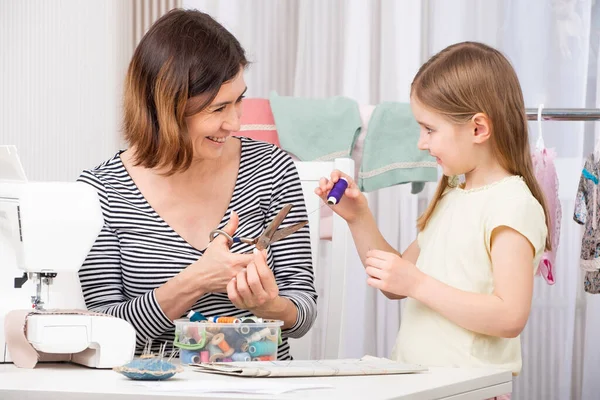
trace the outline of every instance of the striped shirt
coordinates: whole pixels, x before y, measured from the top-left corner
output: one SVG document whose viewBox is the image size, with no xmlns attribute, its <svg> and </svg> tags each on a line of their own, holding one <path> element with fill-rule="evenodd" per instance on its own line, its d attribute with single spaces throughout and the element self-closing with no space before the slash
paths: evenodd
<svg viewBox="0 0 600 400">
<path fill-rule="evenodd" d="M 193 247 L 173 230 L 152 208 L 129 175 L 120 158 L 122 150 L 97 167 L 82 172 L 78 180 L 93 186 L 98 192 L 104 218 L 104 225 L 79 272 L 83 295 L 88 309 L 109 314 L 127 320 L 135 328 L 137 340 L 136 354 L 140 353 L 150 338 L 155 351 L 166 341 L 171 348 L 174 337 L 174 323 L 165 315 L 156 299 L 154 290 L 201 257 L 203 251 Z M 284 151 L 270 144 L 242 137 L 240 165 L 234 191 L 228 208 L 218 227 L 222 228 L 226 225 L 233 209 L 239 214 L 239 224 L 235 236 L 258 237 L 286 203 L 293 203 L 293 207 L 281 227 L 308 220 L 299 176 L 292 160 Z M 298 308 L 297 322 L 290 328 L 282 331 L 282 342 L 278 350 L 278 359 L 285 360 L 291 359 L 287 337 L 298 338 L 308 333 L 316 317 L 316 295 L 312 265 L 309 229 L 307 225 L 295 233 L 271 245 L 267 250 L 267 262 L 274 274 L 281 296 L 290 299 Z M 208 316 L 250 316 L 250 311 L 237 309 L 228 298 L 227 293 L 207 293 L 196 302 L 192 309 Z M 250 252 L 254 246 L 236 242 L 231 248 L 232 253 Z"/>
</svg>

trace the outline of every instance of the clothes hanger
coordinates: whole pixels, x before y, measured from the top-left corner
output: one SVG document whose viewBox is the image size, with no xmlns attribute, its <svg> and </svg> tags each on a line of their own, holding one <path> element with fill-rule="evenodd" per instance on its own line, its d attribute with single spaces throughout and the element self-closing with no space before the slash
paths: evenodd
<svg viewBox="0 0 600 400">
<path fill-rule="evenodd" d="M 600 134 L 596 133 L 595 136 L 596 136 L 594 148 L 593 157 L 595 162 L 596 162 L 600 161 Z"/>
<path fill-rule="evenodd" d="M 544 104 L 540 104 L 538 107 L 537 119 L 538 129 L 538 136 L 536 144 L 536 148 L 539 152 L 545 149 L 545 145 L 542 132 L 542 111 L 544 107 Z"/>
</svg>

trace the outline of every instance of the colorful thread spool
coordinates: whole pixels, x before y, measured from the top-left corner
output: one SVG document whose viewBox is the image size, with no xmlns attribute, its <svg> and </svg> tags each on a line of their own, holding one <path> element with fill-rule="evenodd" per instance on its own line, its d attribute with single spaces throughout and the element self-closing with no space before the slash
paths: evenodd
<svg viewBox="0 0 600 400">
<path fill-rule="evenodd" d="M 231 357 L 226 357 L 222 359 L 222 362 L 231 362 L 233 361 Z"/>
<path fill-rule="evenodd" d="M 225 339 L 224 335 L 223 333 L 219 333 L 215 335 L 211 341 L 211 344 L 218 346 L 223 352 L 223 353 L 226 357 L 230 356 L 234 353 L 234 349 L 231 348 Z"/>
<path fill-rule="evenodd" d="M 278 336 L 276 335 L 268 335 L 267 337 L 266 335 L 266 340 L 273 342 L 277 342 L 278 340 Z"/>
<path fill-rule="evenodd" d="M 242 362 L 251 361 L 251 357 L 249 353 L 245 352 L 241 353 L 234 353 L 232 356 L 232 360 L 238 362 Z"/>
<path fill-rule="evenodd" d="M 249 345 L 248 352 L 254 357 L 258 357 L 260 356 L 273 354 L 277 350 L 277 346 L 275 343 L 267 341 L 260 342 L 254 342 Z"/>
<path fill-rule="evenodd" d="M 220 327 L 216 326 L 208 326 L 207 328 L 206 326 L 206 331 L 212 333 L 212 334 L 216 334 L 220 332 Z"/>
<path fill-rule="evenodd" d="M 242 317 L 241 320 L 242 323 L 263 323 L 263 322 L 262 318 L 252 316 L 250 317 Z"/>
<path fill-rule="evenodd" d="M 341 199 L 344 193 L 348 186 L 348 182 L 345 178 L 341 177 L 334 185 L 332 189 L 328 194 L 327 203 L 331 205 L 338 204 Z"/>
<path fill-rule="evenodd" d="M 209 358 L 208 362 L 214 362 L 220 360 L 226 356 L 224 355 L 219 347 L 211 343 L 207 345 L 209 352 Z"/>
<path fill-rule="evenodd" d="M 180 355 L 181 363 L 186 364 L 192 364 L 200 362 L 201 359 L 198 351 L 188 350 L 182 349 Z"/>
<path fill-rule="evenodd" d="M 200 362 L 203 363 L 208 363 L 210 358 L 210 356 L 209 351 L 205 350 L 204 350 L 200 352 Z"/>
<path fill-rule="evenodd" d="M 240 323 L 241 321 L 241 320 L 235 317 L 217 317 L 215 322 L 220 323 Z"/>
<path fill-rule="evenodd" d="M 227 342 L 233 349 L 247 350 L 247 341 L 245 338 L 235 331 L 230 329 L 227 329 L 222 332 L 225 336 L 225 339 Z"/>
<path fill-rule="evenodd" d="M 189 319 L 192 322 L 205 321 L 208 319 L 201 314 L 201 313 L 191 310 L 187 315 Z"/>
<path fill-rule="evenodd" d="M 248 342 L 256 342 L 261 340 L 271 334 L 271 332 L 269 328 L 264 328 L 257 332 L 254 332 L 248 339 L 247 337 Z"/>
<path fill-rule="evenodd" d="M 211 357 L 216 354 L 218 355 L 222 355 L 221 349 L 217 346 L 212 344 L 208 344 L 207 348 L 209 352 L 209 357 Z"/>
<path fill-rule="evenodd" d="M 209 341 L 214 337 L 215 333 L 207 331 L 205 332 L 206 340 Z M 199 327 L 198 329 L 200 329 Z"/>
<path fill-rule="evenodd" d="M 250 327 L 246 325 L 242 325 L 238 328 L 238 332 L 244 335 L 246 335 L 250 333 Z"/>
<path fill-rule="evenodd" d="M 184 337 L 188 338 L 187 339 L 190 344 L 200 343 L 202 339 L 202 337 L 197 327 L 193 326 L 186 326 L 184 330 Z M 189 339 L 193 339 L 194 343 L 191 342 L 193 341 Z"/>
<path fill-rule="evenodd" d="M 220 333 L 223 333 L 225 337 L 225 340 L 230 343 L 234 343 L 241 338 L 242 338 L 238 332 L 232 329 L 225 329 Z"/>
</svg>

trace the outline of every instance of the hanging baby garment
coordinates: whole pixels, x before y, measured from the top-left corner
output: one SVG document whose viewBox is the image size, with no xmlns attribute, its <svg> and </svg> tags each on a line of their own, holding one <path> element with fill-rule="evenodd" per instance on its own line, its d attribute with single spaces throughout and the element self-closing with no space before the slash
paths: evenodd
<svg viewBox="0 0 600 400">
<path fill-rule="evenodd" d="M 550 223 L 549 231 L 551 235 L 552 250 L 544 252 L 540 260 L 537 274 L 542 276 L 548 284 L 553 285 L 555 282 L 555 265 L 557 249 L 559 245 L 560 231 L 560 227 L 562 215 L 562 210 L 559 198 L 559 186 L 557 174 L 554 163 L 556 155 L 553 149 L 542 148 L 535 151 L 532 155 L 532 159 L 536 178 L 544 194 L 549 215 Z"/>
<path fill-rule="evenodd" d="M 586 160 L 580 179 L 577 193 L 575 201 L 574 221 L 584 226 L 580 257 L 580 267 L 585 271 L 584 290 L 589 293 L 596 294 L 600 293 L 600 233 L 598 229 L 600 226 L 600 212 L 598 212 L 599 205 L 598 187 L 600 172 L 600 164 L 595 159 L 592 153 Z"/>
</svg>

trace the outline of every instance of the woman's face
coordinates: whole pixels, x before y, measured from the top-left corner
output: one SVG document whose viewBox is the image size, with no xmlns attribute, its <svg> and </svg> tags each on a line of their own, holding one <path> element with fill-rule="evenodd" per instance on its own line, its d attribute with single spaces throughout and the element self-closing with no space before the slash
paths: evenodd
<svg viewBox="0 0 600 400">
<path fill-rule="evenodd" d="M 242 109 L 241 104 L 246 88 L 243 74 L 244 70 L 242 68 L 234 79 L 222 85 L 216 97 L 208 107 L 196 114 L 186 118 L 187 129 L 193 146 L 195 159 L 215 159 L 221 156 L 226 143 L 230 138 L 231 132 L 237 132 L 240 128 L 240 121 Z"/>
</svg>

